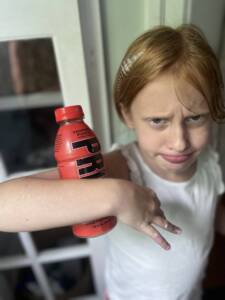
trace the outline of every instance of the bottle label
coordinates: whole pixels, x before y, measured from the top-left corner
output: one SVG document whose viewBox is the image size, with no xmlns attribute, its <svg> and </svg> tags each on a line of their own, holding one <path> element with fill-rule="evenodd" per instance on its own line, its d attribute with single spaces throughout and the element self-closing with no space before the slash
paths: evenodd
<svg viewBox="0 0 225 300">
<path fill-rule="evenodd" d="M 80 179 L 81 178 L 87 177 L 92 178 L 96 177 L 96 175 L 98 175 L 97 177 L 103 176 L 105 174 L 96 174 L 96 172 L 101 173 L 101 170 L 104 168 L 103 159 L 102 155 L 99 152 L 98 154 L 87 157 L 82 159 L 79 159 L 75 162 L 77 162 L 77 165 Z"/>
<path fill-rule="evenodd" d="M 104 174 L 103 169 L 104 171 L 104 166 L 102 154 L 100 152 L 100 145 L 97 139 L 98 138 L 94 138 L 82 140 L 80 141 L 72 142 L 72 147 L 75 151 L 78 157 L 79 155 L 79 150 L 85 147 L 86 157 L 77 159 L 76 161 L 78 173 L 79 173 L 79 178 L 95 178 L 103 176 Z"/>
<path fill-rule="evenodd" d="M 78 149 L 82 147 L 86 147 L 86 150 L 90 153 L 95 153 L 100 151 L 101 149 L 100 150 L 100 145 L 96 137 L 94 137 L 94 138 L 82 140 L 74 142 L 72 142 L 72 148 L 74 149 Z"/>
</svg>

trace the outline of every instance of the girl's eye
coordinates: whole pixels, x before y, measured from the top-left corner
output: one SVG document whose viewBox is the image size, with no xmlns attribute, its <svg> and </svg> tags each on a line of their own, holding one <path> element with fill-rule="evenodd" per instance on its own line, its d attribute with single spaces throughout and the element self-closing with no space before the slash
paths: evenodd
<svg viewBox="0 0 225 300">
<path fill-rule="evenodd" d="M 156 124 L 160 124 L 162 121 L 162 119 L 158 118 L 154 118 L 150 121 L 152 121 L 152 123 Z"/>
<path fill-rule="evenodd" d="M 166 119 L 160 118 L 151 118 L 149 119 L 148 120 L 149 124 L 153 126 L 158 127 L 162 126 L 166 124 Z"/>
<path fill-rule="evenodd" d="M 194 123 L 192 124 L 199 123 L 203 120 L 203 116 L 201 115 L 197 115 L 193 116 L 186 118 L 186 122 L 189 123 Z"/>
</svg>

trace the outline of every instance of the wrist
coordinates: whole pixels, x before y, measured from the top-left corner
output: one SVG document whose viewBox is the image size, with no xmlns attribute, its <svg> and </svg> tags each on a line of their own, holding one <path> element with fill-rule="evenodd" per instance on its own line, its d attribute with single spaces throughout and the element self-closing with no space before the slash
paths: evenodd
<svg viewBox="0 0 225 300">
<path fill-rule="evenodd" d="M 112 179 L 110 183 L 111 195 L 110 207 L 111 215 L 117 216 L 121 214 L 123 211 L 127 209 L 127 200 L 131 198 L 130 197 L 129 194 L 132 193 L 133 189 L 132 185 L 129 181 L 121 179 Z"/>
</svg>

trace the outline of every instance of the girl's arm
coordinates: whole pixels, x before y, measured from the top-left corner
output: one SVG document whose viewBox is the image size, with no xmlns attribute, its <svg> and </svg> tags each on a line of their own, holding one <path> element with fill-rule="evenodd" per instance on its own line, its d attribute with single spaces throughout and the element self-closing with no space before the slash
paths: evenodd
<svg viewBox="0 0 225 300">
<path fill-rule="evenodd" d="M 0 184 L 0 231 L 16 232 L 19 231 L 30 231 L 71 225 L 76 223 L 92 221 L 92 220 L 108 216 L 116 216 L 120 221 L 149 236 L 165 249 L 169 249 L 169 245 L 153 225 L 157 225 L 173 233 L 178 233 L 179 229 L 167 221 L 163 213 L 160 208 L 160 203 L 153 191 L 149 189 L 139 186 L 127 180 L 110 178 L 98 179 L 68 180 L 58 180 L 59 176 L 57 170 L 53 170 L 32 176 L 9 180 Z M 129 173 L 126 166 L 123 162 L 116 157 L 119 153 L 112 153 L 113 157 L 111 161 L 109 155 L 106 159 L 106 164 L 108 171 L 108 175 L 112 177 L 126 177 Z M 111 168 L 109 161 L 113 162 L 113 168 Z"/>
<path fill-rule="evenodd" d="M 64 226 L 76 223 L 85 222 L 101 217 L 116 214 L 116 199 L 119 192 L 119 183 L 109 179 L 87 180 L 65 180 L 51 179 L 55 172 L 44 174 L 44 178 L 40 178 L 41 174 L 37 176 L 24 177 L 7 181 L 0 184 L 0 230 L 12 232 L 21 231 L 31 231 Z M 46 175 L 51 178 L 46 180 Z"/>
</svg>

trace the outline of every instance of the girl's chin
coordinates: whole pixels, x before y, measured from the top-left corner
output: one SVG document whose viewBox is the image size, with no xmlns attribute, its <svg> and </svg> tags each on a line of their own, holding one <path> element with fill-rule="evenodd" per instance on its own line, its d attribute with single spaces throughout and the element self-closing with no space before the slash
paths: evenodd
<svg viewBox="0 0 225 300">
<path fill-rule="evenodd" d="M 190 179 L 195 172 L 197 163 L 194 160 L 193 162 L 189 161 L 189 162 L 177 164 L 171 163 L 167 163 L 162 166 L 162 169 L 164 169 L 164 175 L 168 177 L 178 179 L 175 181 L 181 181 Z"/>
</svg>

